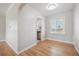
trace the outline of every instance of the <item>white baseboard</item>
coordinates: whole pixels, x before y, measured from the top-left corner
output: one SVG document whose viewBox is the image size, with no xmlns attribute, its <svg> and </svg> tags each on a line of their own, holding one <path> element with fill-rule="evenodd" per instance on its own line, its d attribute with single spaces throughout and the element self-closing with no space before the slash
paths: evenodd
<svg viewBox="0 0 79 59">
<path fill-rule="evenodd" d="M 37 42 L 31 45 L 26 48 L 25 48 L 20 51 L 19 52 L 14 49 L 10 43 L 6 40 L 0 40 L 0 42 L 1 42 L 5 41 L 10 47 L 17 55 L 24 51 L 29 49 L 36 45 L 37 43 Z"/>
<path fill-rule="evenodd" d="M 38 42 L 34 43 L 26 48 L 25 48 L 18 52 L 18 54 L 22 53 L 22 52 L 31 48 L 37 44 L 37 43 Z"/>
<path fill-rule="evenodd" d="M 48 38 L 47 40 L 52 40 L 62 42 L 70 44 L 72 44 L 78 53 L 79 55 L 79 50 L 78 49 L 73 42 L 64 41 L 60 40 L 52 39 Z"/>
<path fill-rule="evenodd" d="M 6 42 L 15 53 L 18 54 L 18 50 L 17 52 L 7 40 Z"/>
<path fill-rule="evenodd" d="M 74 46 L 76 50 L 78 53 L 79 55 L 79 51 L 77 47 L 75 46 Z"/>
<path fill-rule="evenodd" d="M 47 40 L 52 40 L 62 42 L 70 44 L 73 44 L 73 42 L 71 42 L 60 40 L 55 39 L 47 38 Z"/>
<path fill-rule="evenodd" d="M 78 49 L 73 42 L 74 49 L 75 48 L 79 55 L 79 50 Z"/>
</svg>

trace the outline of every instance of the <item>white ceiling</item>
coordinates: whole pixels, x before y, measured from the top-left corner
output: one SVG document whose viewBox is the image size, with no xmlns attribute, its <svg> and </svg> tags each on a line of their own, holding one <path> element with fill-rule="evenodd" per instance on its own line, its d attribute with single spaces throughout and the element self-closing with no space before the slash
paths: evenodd
<svg viewBox="0 0 79 59">
<path fill-rule="evenodd" d="M 53 10 L 49 10 L 46 8 L 48 3 L 27 3 L 29 6 L 35 9 L 45 16 L 46 16 L 60 12 L 63 12 L 71 9 L 74 8 L 75 4 L 73 3 L 59 3 L 57 8 Z M 0 15 L 1 13 L 4 14 L 6 12 L 9 7 L 11 3 L 0 3 Z"/>
<path fill-rule="evenodd" d="M 46 16 L 57 13 L 66 11 L 74 8 L 75 4 L 76 3 L 58 3 L 58 7 L 53 10 L 47 10 L 47 8 L 46 8 L 48 3 L 30 3 L 26 4 L 28 5 L 35 9 L 41 13 L 45 16 Z"/>
<path fill-rule="evenodd" d="M 5 14 L 7 10 L 10 5 L 10 3 L 0 3 L 0 14 Z"/>
</svg>

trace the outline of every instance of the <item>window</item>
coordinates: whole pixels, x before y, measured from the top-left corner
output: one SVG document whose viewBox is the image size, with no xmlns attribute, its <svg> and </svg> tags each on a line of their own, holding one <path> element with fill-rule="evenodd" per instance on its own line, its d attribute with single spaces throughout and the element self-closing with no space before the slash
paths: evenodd
<svg viewBox="0 0 79 59">
<path fill-rule="evenodd" d="M 50 21 L 51 23 L 50 22 L 51 26 L 51 33 L 55 33 L 64 34 L 65 32 L 65 17 L 58 17 L 56 18 L 55 18 Z"/>
</svg>

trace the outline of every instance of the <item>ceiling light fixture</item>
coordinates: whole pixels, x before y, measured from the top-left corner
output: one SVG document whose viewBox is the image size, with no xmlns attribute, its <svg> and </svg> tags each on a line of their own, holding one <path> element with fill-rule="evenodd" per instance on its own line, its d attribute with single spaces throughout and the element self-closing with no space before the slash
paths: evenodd
<svg viewBox="0 0 79 59">
<path fill-rule="evenodd" d="M 57 6 L 57 4 L 55 3 L 50 3 L 52 4 L 48 4 L 47 7 L 48 10 L 52 10 L 56 8 Z"/>
</svg>

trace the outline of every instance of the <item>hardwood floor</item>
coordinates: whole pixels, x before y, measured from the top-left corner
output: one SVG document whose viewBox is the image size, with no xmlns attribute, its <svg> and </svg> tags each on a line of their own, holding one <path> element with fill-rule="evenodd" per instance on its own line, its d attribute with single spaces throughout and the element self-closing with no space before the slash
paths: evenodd
<svg viewBox="0 0 79 59">
<path fill-rule="evenodd" d="M 73 45 L 72 44 L 68 44 L 61 42 L 49 40 L 45 40 L 45 41 L 39 43 L 35 46 L 32 47 L 32 48 L 22 52 L 22 53 L 19 54 L 22 56 L 78 56 L 78 54 Z"/>
<path fill-rule="evenodd" d="M 44 40 L 46 41 L 41 41 L 36 45 L 34 46 L 30 49 L 24 51 L 17 56 L 77 56 L 78 56 L 78 54 L 75 49 L 73 45 L 72 44 L 68 44 L 61 42 L 54 41 L 50 40 Z M 6 42 L 0 42 L 0 56 L 16 56 L 18 55 L 10 48 Z"/>
<path fill-rule="evenodd" d="M 1 42 L 0 43 L 0 56 L 16 56 L 17 55 L 9 46 L 5 41 Z"/>
</svg>

